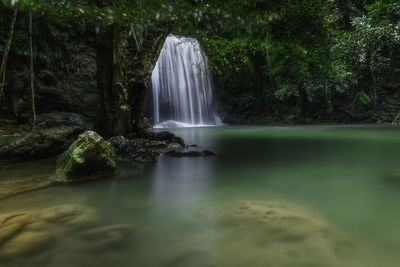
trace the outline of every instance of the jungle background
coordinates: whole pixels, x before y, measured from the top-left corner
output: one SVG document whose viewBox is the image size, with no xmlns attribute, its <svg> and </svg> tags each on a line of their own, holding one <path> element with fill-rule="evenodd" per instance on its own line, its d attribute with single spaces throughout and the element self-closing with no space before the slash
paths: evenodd
<svg viewBox="0 0 400 267">
<path fill-rule="evenodd" d="M 400 2 L 392 0 L 368 1 L 316 0 L 307 1 L 247 0 L 210 1 L 202 0 L 149 1 L 109 0 L 90 1 L 78 0 L 67 1 L 37 0 L 4 1 L 0 2 L 0 53 L 1 57 L 0 82 L 0 126 L 3 134 L 28 130 L 33 124 L 50 117 L 68 117 L 102 129 L 103 134 L 111 136 L 143 128 L 148 121 L 144 118 L 146 98 L 150 76 L 165 38 L 169 33 L 198 39 L 210 62 L 209 67 L 213 75 L 218 110 L 225 123 L 244 124 L 350 123 L 397 123 L 400 116 Z"/>
</svg>

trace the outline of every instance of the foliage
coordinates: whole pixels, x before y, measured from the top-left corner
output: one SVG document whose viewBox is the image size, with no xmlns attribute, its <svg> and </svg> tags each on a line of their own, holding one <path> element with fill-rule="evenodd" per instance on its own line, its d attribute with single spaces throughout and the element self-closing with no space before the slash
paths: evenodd
<svg viewBox="0 0 400 267">
<path fill-rule="evenodd" d="M 345 32 L 339 37 L 335 48 L 343 51 L 339 59 L 341 63 L 349 72 L 356 82 L 355 91 L 364 90 L 365 93 L 373 96 L 373 103 L 379 102 L 379 93 L 383 90 L 396 90 L 400 85 L 400 16 L 400 3 L 393 1 L 377 1 L 373 3 L 365 6 L 366 14 L 353 18 L 351 22 L 353 29 Z"/>
<path fill-rule="evenodd" d="M 396 92 L 400 85 L 399 27 L 400 19 L 399 3 L 395 1 L 338 1 L 283 1 L 271 8 L 259 9 L 258 12 L 269 12 L 271 19 L 258 30 L 256 23 L 252 24 L 252 30 L 246 36 L 237 37 L 235 31 L 231 33 L 232 38 L 206 40 L 207 50 L 212 60 L 211 69 L 217 75 L 217 79 L 228 81 L 235 78 L 235 71 L 247 69 L 248 76 L 252 76 L 252 71 L 247 65 L 249 56 L 256 55 L 264 60 L 258 64 L 263 73 L 258 73 L 258 79 L 263 81 L 263 85 L 247 82 L 242 84 L 243 97 L 233 91 L 233 97 L 240 101 L 236 104 L 245 107 L 248 113 L 252 107 L 254 115 L 260 110 L 257 101 L 272 102 L 271 93 L 285 105 L 288 100 L 298 97 L 303 90 L 307 103 L 317 102 L 320 110 L 324 110 L 326 106 L 336 102 L 340 106 L 347 103 L 354 107 L 354 100 L 370 109 L 379 102 L 379 97 L 389 90 Z M 255 50 L 249 50 L 250 43 L 258 43 Z M 229 91 L 233 84 L 228 82 L 223 90 Z M 254 94 L 254 86 L 259 87 L 258 93 Z M 257 18 L 257 11 L 252 10 L 252 14 Z"/>
<path fill-rule="evenodd" d="M 369 96 L 362 90 L 359 94 L 359 99 L 362 104 L 367 105 L 371 104 L 371 100 Z"/>
<path fill-rule="evenodd" d="M 318 106 L 318 111 L 331 111 L 330 105 L 340 106 L 358 102 L 368 108 L 374 108 L 387 92 L 396 92 L 400 85 L 400 3 L 395 0 L 279 0 L 226 0 L 222 1 L 206 0 L 73 0 L 69 1 L 43 0 L 1 0 L 3 5 L 9 8 L 1 11 L 0 25 L 7 25 L 10 18 L 13 5 L 18 4 L 22 14 L 27 14 L 27 10 L 32 9 L 45 37 L 39 48 L 38 54 L 44 54 L 43 47 L 50 46 L 51 38 L 58 38 L 69 31 L 84 31 L 89 27 L 95 29 L 102 26 L 115 25 L 128 31 L 139 49 L 144 40 L 151 40 L 155 33 L 170 33 L 196 38 L 201 42 L 202 48 L 209 57 L 209 67 L 214 75 L 218 93 L 224 104 L 230 106 L 229 112 L 257 114 L 261 111 L 272 112 L 265 104 L 280 102 L 281 106 L 293 106 L 303 98 L 307 114 L 314 114 L 314 110 L 307 110 L 307 106 L 312 107 Z M 25 32 L 17 31 L 15 38 L 22 41 L 16 41 L 12 49 L 19 54 L 26 54 L 27 49 Z M 5 27 L 0 27 L 0 39 L 5 40 Z M 26 18 L 19 22 L 27 26 Z M 69 29 L 63 24 L 72 25 Z"/>
</svg>

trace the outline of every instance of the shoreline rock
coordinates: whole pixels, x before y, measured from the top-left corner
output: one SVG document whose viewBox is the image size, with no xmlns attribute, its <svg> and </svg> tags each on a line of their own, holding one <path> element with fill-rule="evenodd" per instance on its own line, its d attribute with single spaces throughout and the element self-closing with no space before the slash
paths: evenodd
<svg viewBox="0 0 400 267">
<path fill-rule="evenodd" d="M 117 168 L 117 159 L 113 148 L 110 143 L 106 142 L 102 137 L 95 132 L 91 131 L 86 131 L 80 135 L 76 141 L 57 159 L 57 174 L 65 176 L 65 180 L 68 182 L 75 181 L 80 181 L 105 176 L 114 173 Z"/>
<path fill-rule="evenodd" d="M 122 136 L 116 136 L 118 137 L 113 137 L 109 139 L 109 141 L 113 147 L 119 161 L 132 161 L 144 163 L 153 163 L 157 162 L 157 158 L 158 154 L 148 149 L 144 141 L 140 139 L 128 139 Z"/>
<path fill-rule="evenodd" d="M 46 158 L 54 156 L 66 150 L 85 129 L 81 126 L 70 121 L 46 121 L 37 125 L 28 135 L 9 144 L 0 147 L 0 161 L 24 161 L 42 158 Z"/>
<path fill-rule="evenodd" d="M 170 150 L 163 153 L 165 154 L 165 155 L 173 157 L 203 157 L 216 156 L 216 153 L 213 152 L 208 150 Z"/>
</svg>

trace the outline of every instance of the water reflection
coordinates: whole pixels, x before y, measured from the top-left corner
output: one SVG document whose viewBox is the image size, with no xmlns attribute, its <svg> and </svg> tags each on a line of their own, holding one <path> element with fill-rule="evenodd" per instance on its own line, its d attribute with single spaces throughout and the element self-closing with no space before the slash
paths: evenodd
<svg viewBox="0 0 400 267">
<path fill-rule="evenodd" d="M 192 158 L 179 158 L 161 157 L 154 169 L 152 175 L 152 198 L 157 203 L 162 203 L 167 202 L 172 203 L 182 201 L 187 201 L 195 197 L 206 193 L 212 185 L 212 183 L 214 168 L 214 159 Z"/>
</svg>

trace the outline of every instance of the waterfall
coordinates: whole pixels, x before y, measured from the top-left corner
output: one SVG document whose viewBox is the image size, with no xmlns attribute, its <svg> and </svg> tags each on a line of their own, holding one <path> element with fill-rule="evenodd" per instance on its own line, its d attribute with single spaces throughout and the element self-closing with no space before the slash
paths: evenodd
<svg viewBox="0 0 400 267">
<path fill-rule="evenodd" d="M 205 54 L 201 50 L 199 42 L 195 39 L 169 35 L 166 40 L 160 54 L 159 58 L 153 71 L 151 79 L 153 115 L 154 125 L 155 128 L 183 127 L 206 126 L 219 125 L 221 121 L 213 106 L 213 90 L 210 72 L 208 70 L 208 60 Z"/>
</svg>

